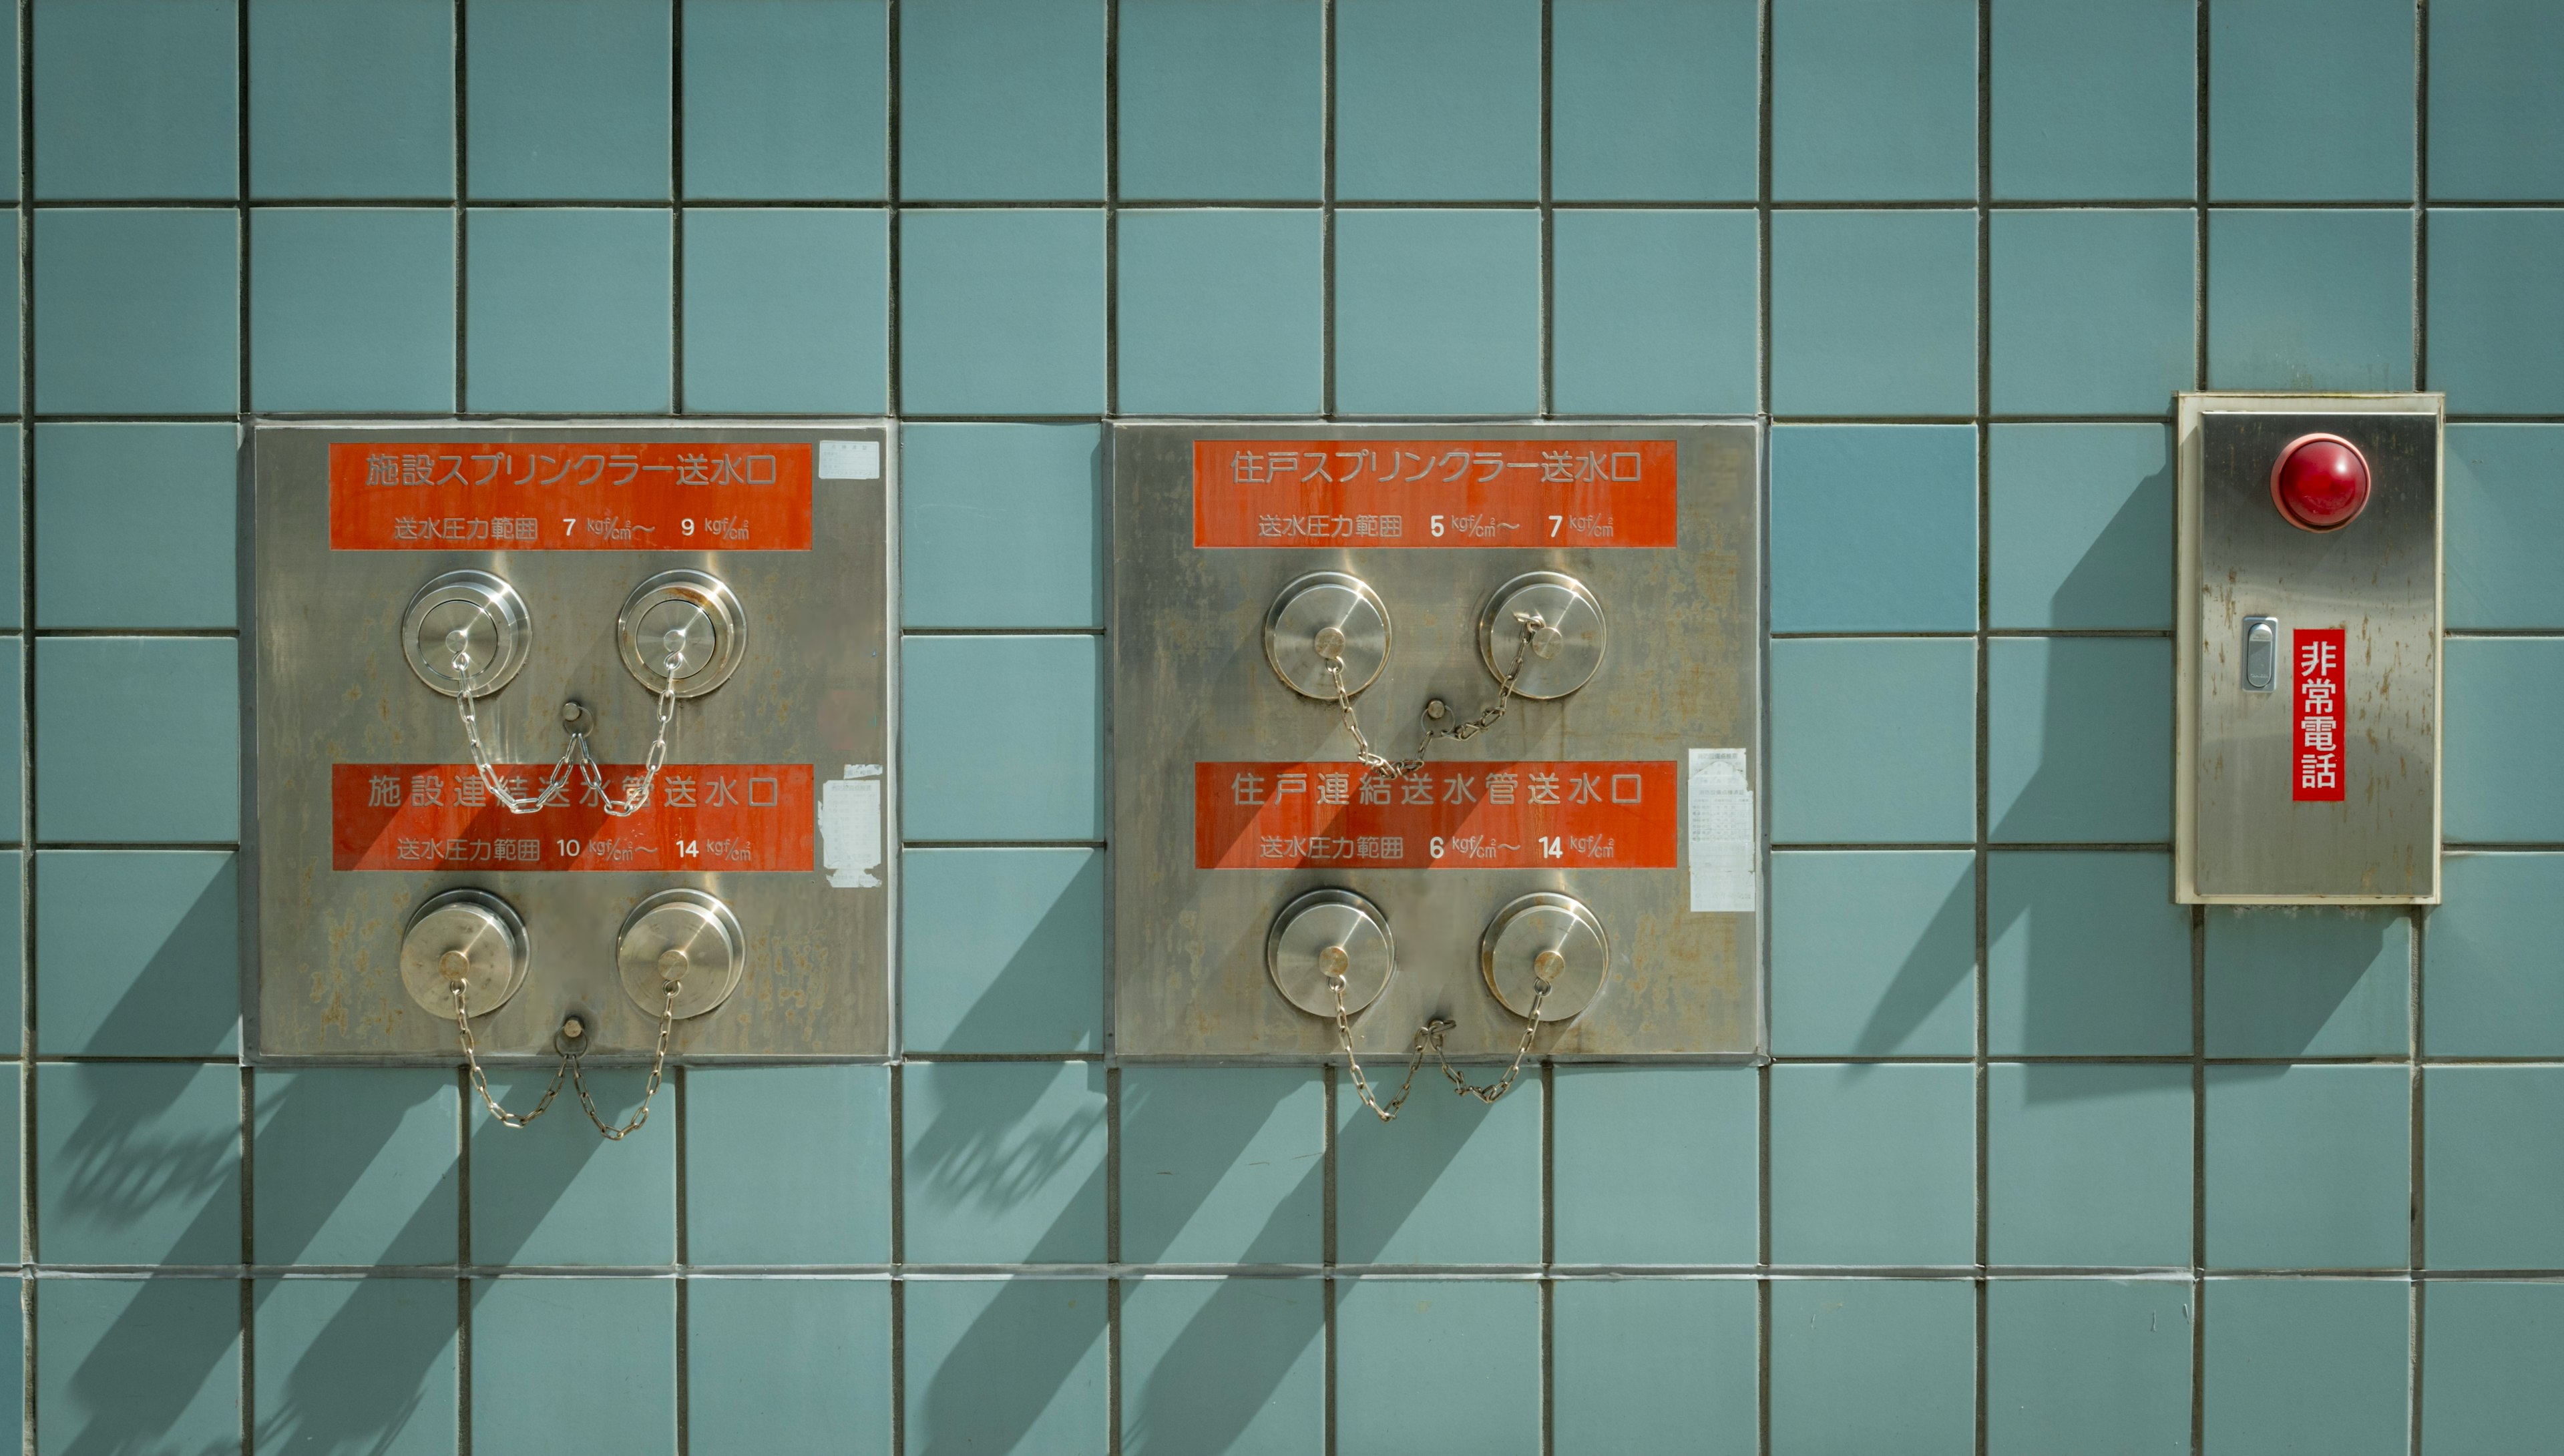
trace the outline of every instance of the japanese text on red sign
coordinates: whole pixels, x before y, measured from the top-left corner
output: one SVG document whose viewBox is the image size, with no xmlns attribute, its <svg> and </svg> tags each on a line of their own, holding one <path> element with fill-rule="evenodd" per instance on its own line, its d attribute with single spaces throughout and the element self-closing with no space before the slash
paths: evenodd
<svg viewBox="0 0 2564 1456">
<path fill-rule="evenodd" d="M 2344 767 L 2346 736 L 2343 728 L 2346 629 L 2299 630 L 2293 633 L 2294 718 L 2292 739 L 2292 798 L 2297 801 L 2340 801 L 2345 798 Z"/>
<path fill-rule="evenodd" d="M 807 443 L 381 442 L 329 446 L 330 539 L 333 549 L 807 549 L 810 535 L 811 452 Z"/>
<path fill-rule="evenodd" d="M 811 869 L 814 827 L 812 767 L 793 764 L 667 765 L 656 779 L 648 806 L 626 818 L 606 814 L 606 794 L 627 802 L 642 780 L 641 765 L 605 765 L 603 790 L 580 775 L 552 804 L 534 814 L 515 815 L 496 804 L 477 768 L 470 764 L 336 764 L 331 767 L 332 868 L 342 871 L 418 871 L 474 868 L 548 871 L 648 870 L 784 871 Z M 552 765 L 503 765 L 496 770 L 508 793 L 531 800 L 548 780 Z"/>
<path fill-rule="evenodd" d="M 1231 762 L 1195 763 L 1196 865 L 1205 869 L 1333 867 L 1453 869 L 1514 867 L 1670 868 L 1676 861 L 1676 764 L 1652 761 L 1505 761 L 1437 764 L 1397 779 L 1376 774 L 1356 762 Z"/>
<path fill-rule="evenodd" d="M 1676 451 L 1671 441 L 1208 441 L 1194 445 L 1194 543 L 1197 547 L 1262 548 L 1357 544 L 1413 548 L 1507 546 L 1666 547 L 1676 544 Z"/>
</svg>

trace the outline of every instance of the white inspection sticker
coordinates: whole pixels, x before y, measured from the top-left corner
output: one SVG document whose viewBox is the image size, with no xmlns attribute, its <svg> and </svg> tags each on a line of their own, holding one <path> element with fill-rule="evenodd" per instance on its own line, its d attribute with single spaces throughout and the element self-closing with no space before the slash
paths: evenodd
<svg viewBox="0 0 2564 1456">
<path fill-rule="evenodd" d="M 1754 912 L 1757 908 L 1754 796 L 1744 748 L 1693 748 L 1689 755 L 1688 804 L 1688 854 L 1691 912 Z"/>
<path fill-rule="evenodd" d="M 884 883 L 871 872 L 881 865 L 883 832 L 882 766 L 878 764 L 848 764 L 841 779 L 823 782 L 817 816 L 822 865 L 833 888 L 875 888 Z"/>
<path fill-rule="evenodd" d="M 821 480 L 877 480 L 881 478 L 881 444 L 876 440 L 822 440 L 818 447 L 817 478 Z"/>
</svg>

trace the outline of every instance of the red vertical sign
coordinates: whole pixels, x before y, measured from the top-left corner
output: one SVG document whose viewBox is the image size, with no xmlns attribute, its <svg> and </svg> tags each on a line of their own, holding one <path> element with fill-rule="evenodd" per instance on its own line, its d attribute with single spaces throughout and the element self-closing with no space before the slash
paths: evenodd
<svg viewBox="0 0 2564 1456">
<path fill-rule="evenodd" d="M 2346 629 L 2295 630 L 2292 643 L 2292 796 L 2295 801 L 2342 801 L 2345 797 L 2343 713 L 2345 677 Z"/>
</svg>

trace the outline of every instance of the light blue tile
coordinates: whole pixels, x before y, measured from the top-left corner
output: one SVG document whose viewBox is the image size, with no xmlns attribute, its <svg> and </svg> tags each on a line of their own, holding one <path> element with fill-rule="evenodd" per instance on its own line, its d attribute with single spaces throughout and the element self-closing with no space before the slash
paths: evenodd
<svg viewBox="0 0 2564 1456">
<path fill-rule="evenodd" d="M 1099 1263 L 1106 1248 L 1105 1074 L 1095 1063 L 913 1063 L 905 1077 L 903 1114 L 907 1260 L 924 1263 Z M 909 1388 L 918 1388 L 914 1364 Z"/>
<path fill-rule="evenodd" d="M 22 555 L 24 501 L 20 427 L 15 421 L 0 425 L 0 512 L 11 513 L 8 520 L 0 522 L 0 555 Z M 19 602 L 23 595 L 23 574 L 19 559 L 0 560 L 0 631 L 14 631 L 23 625 Z"/>
<path fill-rule="evenodd" d="M 448 1263 L 456 1260 L 459 1209 L 458 1089 L 450 1070 L 365 1068 L 259 1072 L 256 1084 L 254 1231 L 258 1263 L 335 1265 Z"/>
<path fill-rule="evenodd" d="M 21 398 L 22 373 L 19 358 L 0 359 L 0 387 L 9 391 L 5 398 L 15 401 Z M 18 317 L 0 319 L 0 343 L 14 356 L 21 351 L 22 330 Z M 23 294 L 23 278 L 12 278 L 0 284 L 0 305 L 6 306 L 13 315 L 17 313 Z M 0 240 L 14 244 L 26 234 L 23 226 L 14 226 L 0 233 Z M 5 60 L 5 47 L 0 45 L 0 60 Z M 9 407 L 14 413 L 20 406 L 12 403 Z M 9 427 L 14 438 L 14 424 Z"/>
<path fill-rule="evenodd" d="M 2434 197 L 2517 199 L 2564 197 L 2564 100 L 2554 87 L 2551 60 L 2564 45 L 2564 14 L 2534 0 L 2444 0 L 2430 9 L 2430 182 Z"/>
<path fill-rule="evenodd" d="M 1971 1055 L 1975 1046 L 1976 879 L 1972 852 L 1782 852 L 1771 856 L 1772 975 L 1770 1020 L 1773 1051 L 1786 1055 Z"/>
<path fill-rule="evenodd" d="M 565 1090 L 549 1116 L 526 1129 L 499 1126 L 477 1102 L 471 1111 L 470 1262 L 482 1265 L 667 1264 L 675 1259 L 675 1113 L 654 1102 L 654 1116 L 642 1129 L 617 1142 L 603 1141 Z M 593 1069 L 584 1074 L 600 1115 L 619 1125 L 629 1122 L 642 1101 L 644 1074 L 639 1068 Z M 549 1077 L 536 1067 L 491 1072 L 490 1089 L 503 1106 L 521 1115 L 538 1099 Z"/>
<path fill-rule="evenodd" d="M 454 400 L 455 228 L 450 212 L 442 209 L 299 209 L 259 211 L 252 216 L 252 405 L 261 410 L 447 411 Z"/>
<path fill-rule="evenodd" d="M 2552 547 L 2564 537 L 2564 428 L 2548 425 L 2483 424 L 2450 426 L 2444 444 L 2444 569 L 2448 625 L 2457 628 L 2564 627 L 2564 574 L 2551 570 Z"/>
<path fill-rule="evenodd" d="M 2461 410 L 2485 413 L 2549 413 L 2564 409 L 2564 344 L 2557 337 L 2564 324 L 2564 292 L 2549 263 L 2564 243 L 2564 209 L 2471 210 L 2436 209 L 2431 213 L 2430 290 L 2431 386 L 2446 390 Z"/>
<path fill-rule="evenodd" d="M 2449 640 L 2444 663 L 2446 736 L 2443 751 L 2445 835 L 2453 841 L 2564 840 L 2564 760 L 2543 751 L 2537 735 L 2516 731 L 2514 725 L 2546 722 L 2564 709 L 2564 639 L 2535 638 L 2485 639 Z"/>
<path fill-rule="evenodd" d="M 1773 836 L 1775 842 L 1962 842 L 1974 838 L 1975 647 L 1970 641 L 1856 639 L 1775 641 L 1771 650 Z"/>
<path fill-rule="evenodd" d="M 2161 853 L 2002 853 L 1992 857 L 1988 902 L 1988 1048 L 1995 1055 L 2182 1055 L 2192 1048 L 2190 910 L 2170 901 L 2171 865 Z"/>
<path fill-rule="evenodd" d="M 2321 391 L 2410 389 L 2413 369 L 2413 220 L 2410 212 L 2383 210 L 2232 210 L 2215 211 L 2210 221 L 2207 388 Z"/>
<path fill-rule="evenodd" d="M 1810 1280 L 1772 1284 L 1770 1354 L 1770 1452 L 1775 1456 L 1830 1456 L 1834 1453 L 1895 1451 L 1910 1456 L 1963 1456 L 1974 1448 L 1975 1294 L 1968 1282 Z"/>
<path fill-rule="evenodd" d="M 2426 962 L 2422 979 L 2424 1051 L 2437 1056 L 2529 1056 L 2551 1059 L 2564 1054 L 2564 978 L 2553 974 L 2553 946 L 2564 942 L 2564 856 L 2541 854 L 2457 854 L 2444 860 L 2443 905 L 2427 912 Z"/>
<path fill-rule="evenodd" d="M 2414 175 L 2415 9 L 2403 0 L 2222 0 L 2210 10 L 2210 191 L 2218 199 L 2284 201 L 2411 199 Z"/>
<path fill-rule="evenodd" d="M 1104 625 L 1102 594 L 1104 442 L 1094 425 L 943 424 L 904 424 L 900 437 L 903 623 L 909 627 L 1100 627 Z"/>
<path fill-rule="evenodd" d="M 248 0 L 250 182 L 253 196 L 264 198 L 392 197 L 445 198 L 454 193 L 454 7 L 449 0 L 383 0 L 358 6 L 336 0 Z"/>
<path fill-rule="evenodd" d="M 473 1451 L 491 1456 L 547 1456 L 569 1450 L 627 1453 L 669 1452 L 675 1448 L 676 1287 L 674 1281 L 618 1279 L 503 1279 L 472 1284 L 470 1400 Z M 577 1339 L 562 1339 L 563 1331 L 581 1332 Z"/>
<path fill-rule="evenodd" d="M 2170 628 L 2173 624 L 2173 492 L 2170 432 L 2162 426 L 2134 424 L 1994 425 L 1990 432 L 1990 625 L 1999 628 Z"/>
<path fill-rule="evenodd" d="M 1752 199 L 1757 192 L 1757 7 L 1745 0 L 1567 0 L 1553 6 L 1551 19 L 1552 170 L 1554 195 L 1564 199 L 1671 201 Z"/>
<path fill-rule="evenodd" d="M 6 65 L 8 75 L 0 80 L 0 104 L 5 104 L 8 114 L 0 119 L 0 146 L 6 146 L 8 156 L 20 155 L 20 132 L 18 115 L 21 98 L 20 73 L 20 50 L 15 27 L 0 27 L 0 65 Z M 19 194 L 18 179 L 12 177 L 0 181 L 0 196 L 15 201 Z"/>
<path fill-rule="evenodd" d="M 1995 215 L 1991 244 L 1991 381 L 1993 409 L 2018 414 L 2158 414 L 2170 411 L 2173 392 L 2192 386 L 2195 357 L 2195 219 L 2189 211 L 2155 210 L 2008 211 Z"/>
<path fill-rule="evenodd" d="M 1541 1086 L 1527 1077 L 1493 1106 L 1452 1095 L 1447 1088 L 1423 1082 L 1394 1123 L 1383 1124 L 1346 1088 L 1337 1099 L 1336 1258 L 1345 1263 L 1530 1263 L 1540 1259 L 1540 1195 Z M 1462 1069 L 1481 1082 L 1496 1069 L 1474 1065 Z"/>
<path fill-rule="evenodd" d="M 1357 414 L 1527 414 L 1537 409 L 1539 394 L 1539 219 L 1531 211 L 1350 211 L 1337 217 L 1335 317 L 1338 409 Z"/>
<path fill-rule="evenodd" d="M 1136 1456 L 1184 1456 L 1213 1451 L 1235 1456 L 1309 1456 L 1324 1449 L 1325 1401 L 1323 1319 L 1328 1286 L 1315 1280 L 1232 1279 L 1192 1281 L 1149 1280 L 1124 1284 L 1121 1305 L 1122 1449 Z"/>
<path fill-rule="evenodd" d="M 885 214 L 873 210 L 692 209 L 685 214 L 685 406 L 695 412 L 878 414 L 887 405 L 888 229 Z"/>
<path fill-rule="evenodd" d="M 37 859 L 37 1047 L 46 1055 L 158 1056 L 228 1056 L 237 1051 L 240 1015 L 237 858 L 229 852 L 48 851 Z"/>
<path fill-rule="evenodd" d="M 2166 840 L 2171 833 L 2172 679 L 2170 643 L 2159 639 L 2006 639 L 1990 644 L 1989 814 L 1992 838 L 2016 842 L 2141 842 Z"/>
<path fill-rule="evenodd" d="M 2401 1268 L 2409 1259 L 2409 1073 L 2393 1066 L 2210 1067 L 2207 1076 L 2206 1217 L 2207 1260 L 2224 1268 Z"/>
<path fill-rule="evenodd" d="M 439 1456 L 457 1449 L 457 1325 L 454 1287 L 443 1281 L 412 1279 L 263 1280 L 255 1283 L 256 1412 L 255 1451 L 261 1456 L 308 1452 L 362 1451 L 386 1456 Z"/>
<path fill-rule="evenodd" d="M 240 1076 L 230 1065 L 55 1063 L 35 1069 L 37 1254 L 46 1262 L 82 1264 L 232 1264 L 240 1261 Z"/>
<path fill-rule="evenodd" d="M 2008 1265 L 2118 1266 L 2188 1265 L 2192 1246 L 2193 1097 L 2190 1067 L 2177 1065 L 2039 1065 L 1997 1064 L 1989 1070 L 1987 1218 L 1991 1261 Z"/>
<path fill-rule="evenodd" d="M 36 430 L 37 622 L 44 627 L 203 628 L 233 626 L 237 620 L 238 433 L 231 424 L 44 424 Z"/>
<path fill-rule="evenodd" d="M 966 849 L 917 850 L 905 856 L 902 886 L 902 1018 L 905 1046 L 924 1051 L 1034 1053 L 1102 1049 L 1104 855 L 1092 849 Z"/>
<path fill-rule="evenodd" d="M 1773 631 L 1972 631 L 1978 622 L 1977 432 L 1970 426 L 1777 426 L 1770 436 L 1772 596 Z"/>
<path fill-rule="evenodd" d="M 2039 199 L 2188 198 L 2194 191 L 2197 119 L 2196 72 L 2197 9 L 2187 0 L 2001 0 L 1991 9 L 1991 175 L 1995 197 Z"/>
<path fill-rule="evenodd" d="M 1335 181 L 1338 197 L 1391 200 L 1534 200 L 1540 192 L 1543 21 L 1538 0 L 1339 0 L 1334 17 Z"/>
<path fill-rule="evenodd" d="M 2289 1451 L 2317 1451 L 2345 1456 L 2399 1456 L 2408 1449 L 2409 1293 L 2400 1281 L 2215 1281 L 2205 1293 L 2204 1451 L 2214 1456 Z"/>
<path fill-rule="evenodd" d="M 22 992 L 26 956 L 23 930 L 23 852 L 17 849 L 0 851 L 0 997 Z M 0 1177 L 0 1184 L 5 1184 L 5 1177 Z M 0 1085 L 8 1080 L 0 1078 Z"/>
<path fill-rule="evenodd" d="M 953 1452 L 1099 1453 L 1108 1449 L 1107 1285 L 1094 1281 L 1017 1280 L 908 1283 L 905 1298 L 905 1447 L 912 1456 L 937 1456 Z"/>
<path fill-rule="evenodd" d="M 900 190 L 909 199 L 1100 200 L 1105 193 L 1105 0 L 925 0 L 903 6 L 900 19 Z"/>
<path fill-rule="evenodd" d="M 1315 413 L 1322 407 L 1323 343 L 1322 227 L 1317 211 L 1124 211 L 1118 233 L 1118 317 L 1119 405 L 1125 412 L 1165 414 L 1254 414 Z"/>
<path fill-rule="evenodd" d="M 505 0 L 466 0 L 467 178 L 472 197 L 496 199 L 659 199 L 669 197 L 671 159 L 672 7 L 658 0 L 549 0 L 534 6 Z"/>
<path fill-rule="evenodd" d="M 2564 1286 L 2548 1283 L 2468 1282 L 2436 1283 L 2425 1287 L 2425 1317 L 2431 1355 L 2423 1369 L 2424 1450 L 2431 1456 L 2499 1456 L 2536 1447 L 2564 1422 L 2564 1387 L 2551 1374 L 2564 1360 Z"/>
<path fill-rule="evenodd" d="M 1172 1263 L 1314 1263 L 1320 1259 L 1325 1147 L 1323 1087 L 1313 1069 L 1134 1068 L 1124 1070 L 1121 1095 L 1121 1250 L 1127 1261 Z"/>
<path fill-rule="evenodd" d="M 1611 1280 L 1562 1282 L 1555 1286 L 1553 1322 L 1554 1425 L 1578 1449 L 1601 1451 L 1684 1451 L 1716 1456 L 1746 1456 L 1756 1450 L 1756 1313 L 1754 1287 L 1740 1282 Z"/>
<path fill-rule="evenodd" d="M 689 1262 L 713 1265 L 860 1264 L 887 1262 L 890 1250 L 890 1077 L 886 1068 L 862 1066 L 697 1068 L 688 1072 L 683 1090 L 688 1128 L 686 1158 Z"/>
<path fill-rule="evenodd" d="M 159 1452 L 239 1450 L 241 1330 L 239 1285 L 222 1279 L 101 1279 L 48 1282 L 36 1304 L 36 1339 L 42 1352 L 32 1387 L 36 1410 L 34 1450 L 41 1456 L 82 1456 L 91 1452 Z"/>
<path fill-rule="evenodd" d="M 236 196 L 238 181 L 238 11 L 234 0 L 47 0 L 33 7 L 35 176 L 37 196 L 48 199 L 226 198 Z"/>
<path fill-rule="evenodd" d="M 91 637 L 44 639 L 37 648 L 36 731 L 45 748 L 35 767 L 40 839 L 77 842 L 220 842 L 237 838 L 240 824 L 237 643 L 232 640 Z M 14 667 L 14 653 L 0 650 L 0 665 Z"/>
<path fill-rule="evenodd" d="M 1977 190 L 1977 8 L 1960 0 L 1796 0 L 1773 13 L 1771 40 L 1771 160 L 1773 196 L 1785 200 L 1893 200 L 1974 198 Z"/>
<path fill-rule="evenodd" d="M 0 722 L 0 761 L 23 761 L 22 697 L 24 639 L 15 635 L 0 638 L 0 674 L 14 675 L 11 681 L 0 682 L 0 713 L 10 716 Z M 23 800 L 20 788 L 0 774 L 0 836 L 13 843 L 23 838 L 23 828 L 8 827 L 13 819 L 23 826 Z"/>
<path fill-rule="evenodd" d="M 38 216 L 35 235 L 36 281 L 37 408 L 50 413 L 231 413 L 238 407 L 239 242 L 236 213 L 227 209 L 160 209 L 49 210 Z"/>
<path fill-rule="evenodd" d="M 687 1451 L 709 1456 L 819 1450 L 887 1451 L 890 1438 L 891 1343 L 890 1285 L 882 1280 L 698 1280 L 688 1282 Z"/>
<path fill-rule="evenodd" d="M 2189 1284 L 2163 1282 L 1998 1281 L 1989 1284 L 1987 1324 L 1988 1456 L 2038 1456 L 2058 1452 L 2123 1452 L 2173 1456 L 2190 1451 L 2192 1328 Z"/>
<path fill-rule="evenodd" d="M 1559 1067 L 1555 1073 L 1556 1102 L 1551 1137 L 1553 1217 L 1556 1257 L 1560 1262 L 1606 1264 L 1753 1263 L 1757 1240 L 1758 1092 L 1752 1069 L 1735 1067 Z M 1659 1137 L 1668 1120 L 1685 1130 L 1678 1140 Z"/>
<path fill-rule="evenodd" d="M 688 196 L 733 199 L 873 199 L 886 195 L 888 71 L 887 0 L 817 5 L 783 0 L 685 0 L 683 20 L 685 190 Z"/>
<path fill-rule="evenodd" d="M 1773 1067 L 1771 1074 L 1770 1160 L 1771 1257 L 1777 1263 L 1919 1265 L 1968 1263 L 1973 1259 L 1975 1211 L 1975 1098 L 1972 1069 L 1962 1065 L 1905 1066 L 1797 1064 Z"/>
<path fill-rule="evenodd" d="M 2425 1073 L 2425 1195 L 2429 1265 L 2446 1269 L 2518 1269 L 2564 1267 L 2564 1234 L 2550 1214 L 2564 1197 L 2564 1072 L 2551 1067 L 2432 1068 Z"/>
<path fill-rule="evenodd" d="M 1618 414 L 1750 413 L 1757 397 L 1756 333 L 1757 246 L 1754 218 L 1747 212 L 1625 211 L 1581 210 L 1557 213 L 1554 224 L 1553 371 L 1559 409 L 1569 412 Z"/>
<path fill-rule="evenodd" d="M 1253 199 L 1317 199 L 1323 187 L 1323 10 L 1319 0 L 1128 0 L 1118 11 L 1118 79 L 1119 189 L 1123 198 Z"/>
<path fill-rule="evenodd" d="M 468 214 L 469 291 L 467 301 L 468 409 L 547 412 L 664 411 L 670 404 L 672 250 L 670 215 L 655 209 L 477 209 Z"/>
<path fill-rule="evenodd" d="M 1339 1284 L 1337 1315 L 1336 1451 L 1342 1456 L 1408 1456 L 1418 1450 L 1418 1392 L 1434 1392 L 1430 1439 L 1441 1450 L 1484 1456 L 1530 1456 L 1540 1450 L 1538 1290 L 1529 1283 L 1368 1279 Z"/>
<path fill-rule="evenodd" d="M 1976 220 L 1973 213 L 1950 211 L 1821 211 L 1777 213 L 1772 220 L 1771 295 L 1772 408 L 1793 415 L 1965 415 L 1976 410 Z M 1904 7 L 1919 11 L 1940 8 L 1941 0 Z"/>
<path fill-rule="evenodd" d="M 901 220 L 903 257 L 899 282 L 902 315 L 901 371 L 903 407 L 913 413 L 1095 413 L 1105 400 L 1105 260 L 1103 214 L 1093 210 L 993 210 L 906 213 Z"/>
<path fill-rule="evenodd" d="M 1092 637 L 908 638 L 903 644 L 903 828 L 912 841 L 1093 841 L 1103 836 L 1100 788 L 1099 643 Z M 1044 727 L 1040 735 L 1029 738 L 1017 728 L 1029 709 Z"/>
<path fill-rule="evenodd" d="M 2214 1057 L 2397 1056 L 2409 1046 L 2412 923 L 2403 911 L 2312 907 L 2211 907 L 2206 914 L 2205 981 L 2207 1054 Z"/>
</svg>

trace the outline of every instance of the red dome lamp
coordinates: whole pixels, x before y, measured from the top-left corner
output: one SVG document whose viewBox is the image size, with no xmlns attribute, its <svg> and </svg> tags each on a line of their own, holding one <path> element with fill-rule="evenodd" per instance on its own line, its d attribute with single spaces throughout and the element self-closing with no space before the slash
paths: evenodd
<svg viewBox="0 0 2564 1456">
<path fill-rule="evenodd" d="M 2271 494 L 2278 512 L 2292 524 L 2310 531 L 2325 532 L 2343 527 L 2363 512 L 2371 498 L 2371 472 L 2363 454 L 2350 442 L 2336 435 L 2316 433 L 2298 437 L 2281 449 L 2271 474 Z"/>
</svg>

